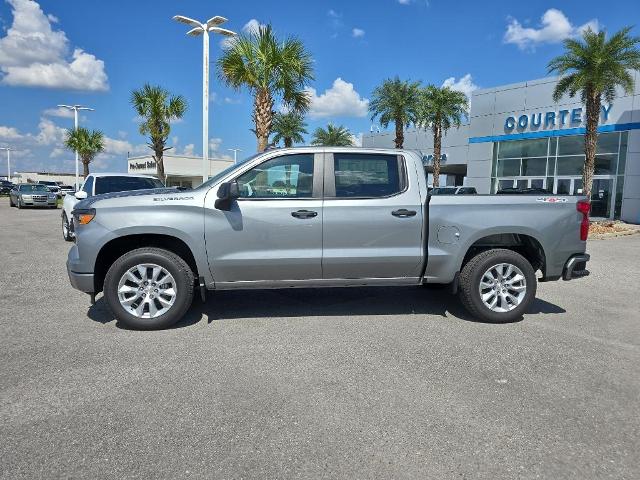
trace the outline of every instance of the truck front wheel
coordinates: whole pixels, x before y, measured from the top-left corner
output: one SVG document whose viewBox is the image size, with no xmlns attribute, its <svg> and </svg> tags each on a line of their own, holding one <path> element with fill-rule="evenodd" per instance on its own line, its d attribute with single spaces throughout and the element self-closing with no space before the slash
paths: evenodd
<svg viewBox="0 0 640 480">
<path fill-rule="evenodd" d="M 118 320 L 128 327 L 136 329 L 149 330 L 167 328 L 181 319 L 189 308 L 192 302 L 194 290 L 194 273 L 183 259 L 171 252 L 160 248 L 140 248 L 127 253 L 114 262 L 105 276 L 103 291 L 108 305 Z"/>
<path fill-rule="evenodd" d="M 518 253 L 507 249 L 492 249 L 481 253 L 472 258 L 463 268 L 460 276 L 459 291 L 461 300 L 466 309 L 479 320 L 495 323 L 502 323 L 511 322 L 521 318 L 535 297 L 537 284 L 535 273 L 529 261 Z"/>
</svg>

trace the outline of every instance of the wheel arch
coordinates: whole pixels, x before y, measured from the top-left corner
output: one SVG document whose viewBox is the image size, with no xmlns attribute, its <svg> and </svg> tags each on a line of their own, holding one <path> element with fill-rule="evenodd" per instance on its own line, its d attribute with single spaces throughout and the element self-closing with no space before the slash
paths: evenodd
<svg viewBox="0 0 640 480">
<path fill-rule="evenodd" d="M 514 231 L 509 233 L 488 233 L 475 239 L 467 247 L 464 255 L 459 266 L 459 272 L 468 263 L 471 258 L 484 251 L 499 248 L 511 250 L 520 254 L 529 261 L 535 271 L 540 270 L 544 277 L 546 273 L 547 257 L 541 241 L 529 232 Z"/>
<path fill-rule="evenodd" d="M 165 234 L 131 234 L 118 237 L 109 241 L 102 246 L 95 260 L 94 279 L 95 291 L 98 292 L 102 291 L 105 277 L 108 270 L 115 260 L 128 252 L 139 248 L 148 247 L 160 248 L 171 252 L 179 256 L 188 264 L 196 279 L 200 274 L 194 254 L 188 244 L 181 239 L 177 237 Z"/>
</svg>

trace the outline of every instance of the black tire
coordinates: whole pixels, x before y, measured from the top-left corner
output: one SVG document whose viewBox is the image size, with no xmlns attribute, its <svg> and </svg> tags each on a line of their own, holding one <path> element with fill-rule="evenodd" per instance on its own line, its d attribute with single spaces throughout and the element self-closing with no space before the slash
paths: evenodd
<svg viewBox="0 0 640 480">
<path fill-rule="evenodd" d="M 18 202 L 17 206 L 19 210 L 20 209 L 24 208 L 24 207 L 20 198 L 19 197 Z"/>
<path fill-rule="evenodd" d="M 194 274 L 188 265 L 182 258 L 171 252 L 160 248 L 140 248 L 127 253 L 115 261 L 109 269 L 105 277 L 103 291 L 104 296 L 112 312 L 121 323 L 130 328 L 142 330 L 153 330 L 167 328 L 179 321 L 185 314 L 191 305 L 194 293 Z M 126 311 L 120 303 L 118 296 L 118 283 L 127 270 L 141 263 L 152 263 L 164 268 L 174 277 L 177 292 L 175 302 L 166 313 L 154 318 L 140 318 Z"/>
<path fill-rule="evenodd" d="M 13 201 L 11 196 L 9 196 L 9 199 L 10 207 L 14 207 L 16 206 Z"/>
<path fill-rule="evenodd" d="M 73 240 L 73 236 L 71 234 L 71 226 L 66 215 L 66 212 L 63 212 L 62 217 L 62 231 L 63 239 L 66 241 L 71 241 Z M 65 225 L 66 227 L 66 234 L 65 231 Z"/>
<path fill-rule="evenodd" d="M 459 296 L 464 306 L 475 319 L 492 323 L 506 323 L 515 321 L 521 318 L 535 297 L 537 285 L 537 280 L 533 268 L 527 259 L 518 253 L 507 249 L 493 249 L 479 253 L 474 257 L 463 267 L 459 281 Z M 520 269 L 525 277 L 526 285 L 525 294 L 519 305 L 511 310 L 503 312 L 495 312 L 483 302 L 480 291 L 480 283 L 484 274 L 492 267 L 501 263 L 505 263 L 513 265 Z"/>
</svg>

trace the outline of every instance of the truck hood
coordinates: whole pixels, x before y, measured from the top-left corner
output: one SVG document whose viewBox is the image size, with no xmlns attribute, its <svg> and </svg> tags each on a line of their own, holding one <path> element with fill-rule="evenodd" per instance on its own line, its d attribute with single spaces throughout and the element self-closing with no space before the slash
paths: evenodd
<svg viewBox="0 0 640 480">
<path fill-rule="evenodd" d="M 179 190 L 174 187 L 167 187 L 161 188 L 128 191 L 116 192 L 96 195 L 80 201 L 75 206 L 76 209 L 91 208 L 95 203 L 107 200 L 129 198 L 132 200 L 137 199 L 141 197 L 162 196 L 169 194 L 176 194 L 182 197 L 185 196 L 190 196 L 188 191 Z"/>
</svg>

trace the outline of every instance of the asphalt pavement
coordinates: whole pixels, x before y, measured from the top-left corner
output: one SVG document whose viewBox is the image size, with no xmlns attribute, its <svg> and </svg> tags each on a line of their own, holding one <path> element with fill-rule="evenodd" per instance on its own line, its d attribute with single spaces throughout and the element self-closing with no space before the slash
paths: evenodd
<svg viewBox="0 0 640 480">
<path fill-rule="evenodd" d="M 412 288 L 326 289 L 212 293 L 204 305 L 197 299 L 185 320 L 174 329 L 156 332 L 126 331 L 117 324 L 101 298 L 91 307 L 88 296 L 70 288 L 64 266 L 69 245 L 60 234 L 60 210 L 9 209 L 7 199 L 0 199 L 0 478 L 167 478 L 292 478 L 575 479 L 640 479 L 640 235 L 589 242 L 591 276 L 580 280 L 540 284 L 536 302 L 522 321 L 500 326 L 473 321 L 445 289 Z"/>
</svg>

